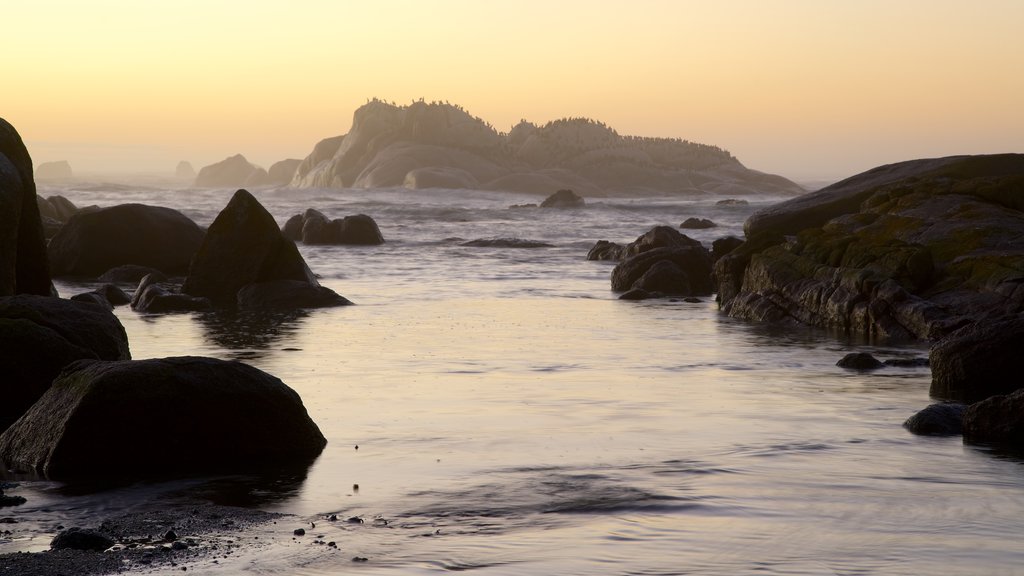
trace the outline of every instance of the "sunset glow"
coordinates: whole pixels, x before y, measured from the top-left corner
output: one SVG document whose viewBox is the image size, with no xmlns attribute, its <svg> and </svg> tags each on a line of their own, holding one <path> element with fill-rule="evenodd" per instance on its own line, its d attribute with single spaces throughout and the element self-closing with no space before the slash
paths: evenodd
<svg viewBox="0 0 1024 576">
<path fill-rule="evenodd" d="M 347 132 L 353 111 L 373 96 L 403 104 L 416 99 L 450 101 L 505 131 L 522 118 L 541 123 L 570 115 L 599 119 L 623 134 L 678 137 L 725 147 L 750 168 L 801 178 L 841 177 L 887 162 L 940 155 L 1024 151 L 1024 35 L 1024 3 L 1015 0 L 858 2 L 784 1 L 691 2 L 674 0 L 525 2 L 415 1 L 355 2 L 68 2 L 45 1 L 5 5 L 4 76 L 0 113 L 22 133 L 35 162 L 67 160 L 79 171 L 172 171 L 179 160 L 189 160 L 198 168 L 239 152 L 263 167 L 283 158 L 303 158 L 319 139 Z"/>
</svg>

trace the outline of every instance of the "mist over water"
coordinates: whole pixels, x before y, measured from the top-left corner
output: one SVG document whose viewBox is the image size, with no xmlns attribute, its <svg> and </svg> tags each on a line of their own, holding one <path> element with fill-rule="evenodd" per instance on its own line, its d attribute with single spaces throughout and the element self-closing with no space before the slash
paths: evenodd
<svg viewBox="0 0 1024 576">
<path fill-rule="evenodd" d="M 334 218 L 365 212 L 377 221 L 387 242 L 380 247 L 300 246 L 302 253 L 322 283 L 353 301 L 357 306 L 282 314 L 203 313 L 147 317 L 119 307 L 135 359 L 191 354 L 243 360 L 278 377 L 297 391 L 330 443 L 309 471 L 272 478 L 189 479 L 92 491 L 42 482 L 24 483 L 18 492 L 29 500 L 15 513 L 36 536 L 0 542 L 0 552 L 46 549 L 57 524 L 93 526 L 99 516 L 181 493 L 293 514 L 298 518 L 259 529 L 260 544 L 229 560 L 189 568 L 205 574 L 426 574 L 470 569 L 495 574 L 953 574 L 1014 573 L 1024 562 L 1017 539 L 1024 530 L 1024 471 L 1021 461 L 963 445 L 959 438 L 915 437 L 900 427 L 903 420 L 930 402 L 928 368 L 888 368 L 872 373 L 847 372 L 834 365 L 849 350 L 867 350 L 881 358 L 926 356 L 924 346 L 871 346 L 817 331 L 779 331 L 722 317 L 712 297 L 697 303 L 667 300 L 622 302 L 609 289 L 610 263 L 585 261 L 586 251 L 599 239 L 626 243 L 657 224 L 676 226 L 690 216 L 710 218 L 719 228 L 683 232 L 706 243 L 729 234 L 740 235 L 747 214 L 775 199 L 751 198 L 748 206 L 716 206 L 718 198 L 593 200 L 579 210 L 509 208 L 538 198 L 501 193 L 454 191 L 257 189 L 252 191 L 280 223 L 311 206 Z M 41 194 L 62 193 L 80 206 L 139 202 L 178 208 L 204 226 L 210 223 L 234 190 L 95 187 L 41 190 Z M 469 247 L 469 239 L 517 238 L 552 244 L 549 248 Z M 91 285 L 61 283 L 63 297 L 90 289 Z M 337 542 L 339 551 L 313 544 L 314 537 Z M 305 524 L 310 534 L 294 541 L 290 531 Z"/>
</svg>

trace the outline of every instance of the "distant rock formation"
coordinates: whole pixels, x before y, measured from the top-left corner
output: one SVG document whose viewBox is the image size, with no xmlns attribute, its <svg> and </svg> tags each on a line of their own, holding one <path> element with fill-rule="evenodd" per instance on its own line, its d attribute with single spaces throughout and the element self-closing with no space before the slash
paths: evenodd
<svg viewBox="0 0 1024 576">
<path fill-rule="evenodd" d="M 286 185 L 291 182 L 302 160 L 296 159 L 286 159 L 275 163 L 269 168 L 267 183 L 275 185 Z"/>
<path fill-rule="evenodd" d="M 73 177 L 73 172 L 70 164 L 66 161 L 43 162 L 36 168 L 35 177 L 41 180 L 52 180 L 69 179 Z"/>
<path fill-rule="evenodd" d="M 268 174 L 264 169 L 252 164 L 241 154 L 237 154 L 217 163 L 201 168 L 193 184 L 198 187 L 207 187 L 211 188 L 224 187 L 251 187 L 267 184 L 269 180 Z"/>
<path fill-rule="evenodd" d="M 577 194 L 573 190 L 565 189 L 561 189 L 544 200 L 540 205 L 541 208 L 581 208 L 585 206 L 585 201 L 583 197 Z"/>
<path fill-rule="evenodd" d="M 193 181 L 196 177 L 196 172 L 190 162 L 186 161 L 180 161 L 177 166 L 175 172 L 175 177 L 184 180 Z"/>
<path fill-rule="evenodd" d="M 419 101 L 403 107 L 374 99 L 355 111 L 350 133 L 320 141 L 298 167 L 291 186 L 306 188 L 357 188 L 390 187 L 506 190 L 547 195 L 556 190 L 570 188 L 586 196 L 693 194 L 798 194 L 805 191 L 788 179 L 747 169 L 733 155 L 717 147 L 677 139 L 622 136 L 605 124 L 584 118 L 561 119 L 539 127 L 523 120 L 507 133 L 498 133 L 492 126 L 455 105 Z"/>
</svg>

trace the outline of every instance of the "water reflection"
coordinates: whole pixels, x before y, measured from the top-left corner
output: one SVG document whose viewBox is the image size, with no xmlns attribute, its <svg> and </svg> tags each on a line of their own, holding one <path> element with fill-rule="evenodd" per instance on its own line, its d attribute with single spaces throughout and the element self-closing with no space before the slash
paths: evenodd
<svg viewBox="0 0 1024 576">
<path fill-rule="evenodd" d="M 229 356 L 238 359 L 251 359 L 266 357 L 269 351 L 294 347 L 297 332 L 310 312 L 301 309 L 284 311 L 277 310 L 213 311 L 195 315 L 196 321 L 201 328 L 203 337 L 208 343 L 229 351 Z"/>
</svg>

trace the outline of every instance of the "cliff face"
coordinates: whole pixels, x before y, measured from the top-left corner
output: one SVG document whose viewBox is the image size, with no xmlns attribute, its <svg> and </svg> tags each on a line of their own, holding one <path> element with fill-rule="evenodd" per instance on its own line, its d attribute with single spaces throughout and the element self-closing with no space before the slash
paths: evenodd
<svg viewBox="0 0 1024 576">
<path fill-rule="evenodd" d="M 754 214 L 746 223 L 747 243 L 720 260 L 714 268 L 722 307 L 731 316 L 755 320 L 795 322 L 880 337 L 937 339 L 966 324 L 996 320 L 1024 313 L 1024 154 L 1004 154 L 919 160 L 880 167 L 811 194 L 789 200 Z"/>
<path fill-rule="evenodd" d="M 674 139 L 625 137 L 601 123 L 581 118 L 559 120 L 540 127 L 524 121 L 507 133 L 499 133 L 487 123 L 453 104 L 417 102 L 405 107 L 374 100 L 355 111 L 350 133 L 321 141 L 297 169 L 292 185 L 298 187 L 348 187 L 469 188 L 502 190 L 548 194 L 560 188 L 573 188 L 587 195 L 735 194 L 754 193 L 797 194 L 804 191 L 784 178 L 746 169 L 739 161 L 721 148 Z"/>
</svg>

